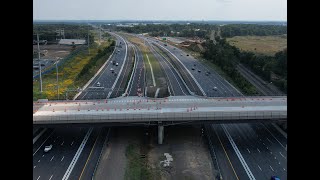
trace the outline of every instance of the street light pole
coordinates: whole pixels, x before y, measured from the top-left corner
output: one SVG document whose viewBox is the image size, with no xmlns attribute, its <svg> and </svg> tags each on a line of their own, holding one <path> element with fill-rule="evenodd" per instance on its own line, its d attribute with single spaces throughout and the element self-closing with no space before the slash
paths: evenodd
<svg viewBox="0 0 320 180">
<path fill-rule="evenodd" d="M 41 68 L 40 55 L 39 40 L 39 36 L 37 32 L 37 40 L 38 54 L 39 67 L 40 77 L 40 91 L 42 94 L 42 77 Z"/>
<path fill-rule="evenodd" d="M 57 82 L 57 89 L 58 101 L 59 99 L 59 87 L 58 74 L 58 64 L 57 66 L 58 62 L 56 62 L 56 68 Z"/>
</svg>

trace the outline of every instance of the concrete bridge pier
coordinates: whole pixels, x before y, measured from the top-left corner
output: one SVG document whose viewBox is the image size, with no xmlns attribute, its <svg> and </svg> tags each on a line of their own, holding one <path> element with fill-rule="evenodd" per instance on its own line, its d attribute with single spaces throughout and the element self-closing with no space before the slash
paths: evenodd
<svg viewBox="0 0 320 180">
<path fill-rule="evenodd" d="M 158 129 L 158 144 L 162 144 L 163 143 L 164 131 L 164 125 L 163 127 L 162 122 L 159 122 Z"/>
</svg>

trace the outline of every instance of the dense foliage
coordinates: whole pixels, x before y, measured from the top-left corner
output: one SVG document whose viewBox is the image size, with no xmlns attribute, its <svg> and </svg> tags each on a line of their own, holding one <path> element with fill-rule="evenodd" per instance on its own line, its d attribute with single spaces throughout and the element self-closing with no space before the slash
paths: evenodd
<svg viewBox="0 0 320 180">
<path fill-rule="evenodd" d="M 274 57 L 272 56 L 256 55 L 250 52 L 242 52 L 237 48 L 227 43 L 224 39 L 216 38 L 217 43 L 215 44 L 211 41 L 207 41 L 204 46 L 206 50 L 203 53 L 203 57 L 207 59 L 217 65 L 229 75 L 234 81 L 245 93 L 250 94 L 254 93 L 253 89 L 249 83 L 237 72 L 236 67 L 237 63 L 241 62 L 250 68 L 254 72 L 260 76 L 265 80 L 269 82 L 271 81 L 282 90 L 287 93 L 287 50 L 276 53 Z M 274 74 L 274 78 L 272 78 L 272 74 Z"/>
<path fill-rule="evenodd" d="M 55 41 L 62 38 L 69 39 L 86 39 L 87 41 L 88 35 L 88 30 L 92 30 L 93 29 L 91 26 L 78 24 L 34 24 L 33 27 L 33 40 L 37 40 L 37 38 L 36 34 L 39 33 L 39 39 L 42 40 L 47 40 L 48 42 L 53 41 Z M 89 38 L 90 44 L 92 44 L 94 40 L 93 36 L 94 37 L 92 33 L 89 33 Z M 59 33 L 57 32 L 63 29 L 64 31 L 64 37 Z"/>
<path fill-rule="evenodd" d="M 221 36 L 224 37 L 242 36 L 251 35 L 265 36 L 268 35 L 281 35 L 287 33 L 287 27 L 279 25 L 269 25 L 247 24 L 231 24 L 227 25 L 205 24 L 196 24 L 193 23 L 189 24 L 158 24 L 136 25 L 132 27 L 121 27 L 117 26 L 114 30 L 121 31 L 119 30 L 125 31 L 131 33 L 150 33 L 151 36 L 173 36 L 188 37 L 192 37 L 197 36 L 201 38 L 204 38 L 209 36 L 212 30 L 218 31 L 219 29 L 221 32 Z"/>
</svg>

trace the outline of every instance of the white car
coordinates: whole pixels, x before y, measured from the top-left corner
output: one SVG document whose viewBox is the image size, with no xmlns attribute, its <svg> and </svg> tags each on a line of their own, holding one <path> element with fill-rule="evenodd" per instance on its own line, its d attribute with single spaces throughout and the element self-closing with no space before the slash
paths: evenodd
<svg viewBox="0 0 320 180">
<path fill-rule="evenodd" d="M 97 82 L 97 86 L 100 87 L 100 82 Z"/>
<path fill-rule="evenodd" d="M 51 150 L 52 148 L 52 144 L 48 146 L 45 146 L 44 151 L 45 152 L 47 152 Z"/>
<path fill-rule="evenodd" d="M 115 65 L 118 66 L 120 64 L 116 63 Z"/>
</svg>

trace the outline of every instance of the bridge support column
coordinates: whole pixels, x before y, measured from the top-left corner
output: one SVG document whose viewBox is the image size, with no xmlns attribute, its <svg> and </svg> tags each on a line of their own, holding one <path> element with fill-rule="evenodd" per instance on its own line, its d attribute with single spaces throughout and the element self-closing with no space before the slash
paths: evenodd
<svg viewBox="0 0 320 180">
<path fill-rule="evenodd" d="M 158 127 L 158 144 L 162 144 L 163 142 L 164 133 L 163 135 L 164 132 L 164 126 L 161 124 L 159 124 Z"/>
</svg>

